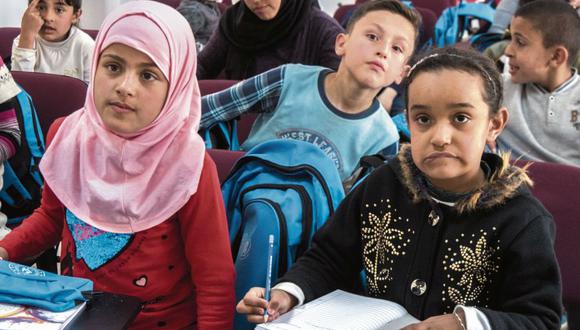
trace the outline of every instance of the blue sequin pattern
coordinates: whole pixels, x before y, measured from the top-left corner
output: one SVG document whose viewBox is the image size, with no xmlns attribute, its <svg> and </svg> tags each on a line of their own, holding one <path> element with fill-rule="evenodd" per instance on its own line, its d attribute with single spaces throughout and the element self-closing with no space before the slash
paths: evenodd
<svg viewBox="0 0 580 330">
<path fill-rule="evenodd" d="M 92 226 L 84 222 L 67 209 L 66 212 L 66 221 L 73 238 L 75 246 L 77 260 L 84 260 L 88 267 L 93 271 L 97 269 L 108 262 L 120 253 L 128 244 L 134 235 L 132 234 L 122 234 L 106 232 Z"/>
</svg>

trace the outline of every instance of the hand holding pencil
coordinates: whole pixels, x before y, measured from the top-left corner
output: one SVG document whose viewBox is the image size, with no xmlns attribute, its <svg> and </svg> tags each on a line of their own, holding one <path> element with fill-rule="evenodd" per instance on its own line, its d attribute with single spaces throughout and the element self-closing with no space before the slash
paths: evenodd
<svg viewBox="0 0 580 330">
<path fill-rule="evenodd" d="M 263 323 L 274 320 L 294 307 L 298 302 L 296 298 L 283 290 L 271 289 L 274 257 L 274 235 L 269 235 L 268 240 L 268 249 L 265 288 L 255 287 L 250 289 L 236 307 L 237 312 L 243 314 L 247 314 L 248 321 L 252 323 Z"/>
<path fill-rule="evenodd" d="M 255 287 L 248 291 L 242 300 L 240 300 L 236 307 L 236 311 L 241 314 L 247 314 L 248 321 L 256 324 L 264 322 L 264 317 L 266 309 L 268 310 L 268 321 L 272 321 L 276 319 L 281 315 L 287 312 L 295 306 L 298 302 L 296 298 L 290 294 L 282 290 L 272 289 L 270 293 L 270 298 L 269 303 L 265 298 L 265 288 Z"/>
</svg>

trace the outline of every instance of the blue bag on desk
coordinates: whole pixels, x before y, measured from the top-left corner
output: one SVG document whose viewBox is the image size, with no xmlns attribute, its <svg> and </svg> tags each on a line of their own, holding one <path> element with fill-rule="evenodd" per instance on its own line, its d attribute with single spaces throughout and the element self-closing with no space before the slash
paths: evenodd
<svg viewBox="0 0 580 330">
<path fill-rule="evenodd" d="M 93 287 L 92 281 L 86 279 L 63 276 L 47 272 L 34 268 L 11 262 L 0 260 L 0 303 L 33 306 L 55 312 L 59 312 L 67 310 L 75 306 L 77 301 L 82 301 L 87 300 L 82 296 L 82 291 L 91 291 Z"/>
</svg>

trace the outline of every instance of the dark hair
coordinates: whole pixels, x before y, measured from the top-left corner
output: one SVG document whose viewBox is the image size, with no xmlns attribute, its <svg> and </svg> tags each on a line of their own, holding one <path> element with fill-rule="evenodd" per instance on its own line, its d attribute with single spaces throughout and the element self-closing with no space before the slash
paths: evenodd
<svg viewBox="0 0 580 330">
<path fill-rule="evenodd" d="M 465 49 L 446 47 L 445 48 L 435 49 L 421 56 L 411 68 L 404 82 L 407 92 L 405 96 L 405 100 L 407 105 L 409 104 L 409 87 L 412 82 L 420 73 L 427 72 L 438 72 L 444 70 L 451 70 L 460 71 L 479 76 L 481 79 L 484 89 L 482 93 L 483 99 L 488 106 L 491 113 L 497 113 L 502 106 L 503 98 L 503 92 L 501 76 L 494 63 L 486 56 L 472 49 Z"/>
<path fill-rule="evenodd" d="M 372 0 L 366 2 L 359 6 L 357 8 L 349 19 L 346 29 L 346 33 L 351 33 L 357 22 L 363 17 L 370 12 L 384 10 L 401 16 L 411 23 L 415 32 L 415 45 L 417 44 L 421 22 L 421 16 L 416 10 L 408 7 L 402 3 L 396 0 Z"/>
<path fill-rule="evenodd" d="M 73 12 L 75 13 L 79 11 L 81 9 L 82 5 L 82 0 L 63 0 L 66 4 L 73 7 Z M 29 0 L 28 3 L 31 3 L 32 1 L 33 0 Z"/>
<path fill-rule="evenodd" d="M 538 0 L 519 0 L 518 5 L 518 9 L 522 7 L 523 6 Z M 550 0 L 553 1 L 558 1 L 568 3 L 568 0 Z"/>
<path fill-rule="evenodd" d="M 547 48 L 557 45 L 563 46 L 569 52 L 568 63 L 571 67 L 574 64 L 577 54 L 580 49 L 580 18 L 577 12 L 566 1 L 543 0 L 539 0 L 527 4 L 518 9 L 513 17 L 520 17 L 528 22 L 541 34 L 543 46 Z"/>
</svg>

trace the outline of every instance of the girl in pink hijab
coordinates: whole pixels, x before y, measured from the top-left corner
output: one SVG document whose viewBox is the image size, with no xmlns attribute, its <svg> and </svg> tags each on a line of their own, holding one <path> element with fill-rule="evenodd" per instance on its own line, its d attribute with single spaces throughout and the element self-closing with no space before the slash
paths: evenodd
<svg viewBox="0 0 580 330">
<path fill-rule="evenodd" d="M 95 289 L 140 297 L 145 305 L 132 326 L 143 329 L 164 328 L 230 329 L 232 324 L 234 303 L 234 270 L 229 244 L 225 214 L 215 164 L 205 152 L 204 143 L 197 133 L 201 113 L 199 87 L 195 76 L 196 68 L 195 42 L 187 22 L 176 10 L 157 2 L 137 1 L 123 4 L 107 17 L 97 38 L 92 66 L 92 75 L 84 108 L 53 124 L 48 134 L 49 145 L 40 166 L 45 182 L 41 207 L 17 229 L 0 242 L 0 257 L 16 261 L 23 261 L 62 241 L 61 273 L 93 280 Z"/>
</svg>

